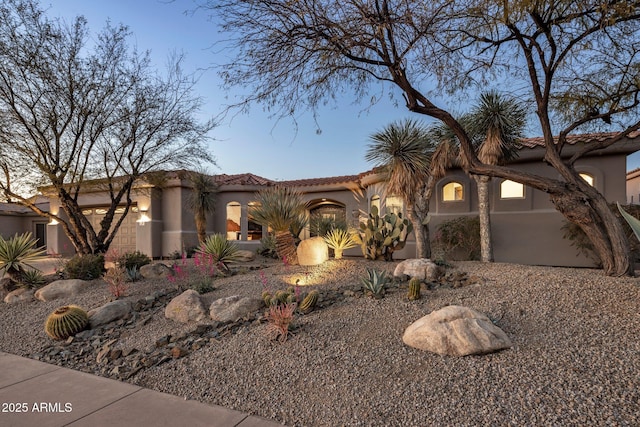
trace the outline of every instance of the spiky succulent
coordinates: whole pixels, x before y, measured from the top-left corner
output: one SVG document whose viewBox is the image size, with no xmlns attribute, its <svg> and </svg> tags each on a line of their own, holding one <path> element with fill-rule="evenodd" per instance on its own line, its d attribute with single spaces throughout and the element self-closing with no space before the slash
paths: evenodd
<svg viewBox="0 0 640 427">
<path fill-rule="evenodd" d="M 377 298 L 382 298 L 385 290 L 385 286 L 389 280 L 384 271 L 379 271 L 372 269 L 367 268 L 367 276 L 361 279 L 365 292 L 369 293 L 372 297 Z"/>
<path fill-rule="evenodd" d="M 323 238 L 327 245 L 334 250 L 335 259 L 341 259 L 344 250 L 355 247 L 359 244 L 360 240 L 356 234 L 350 231 L 337 228 L 332 230 L 326 234 Z"/>
<path fill-rule="evenodd" d="M 306 295 L 298 307 L 298 311 L 304 314 L 310 313 L 315 307 L 317 303 L 319 297 L 319 293 L 317 290 L 313 290 Z"/>
<path fill-rule="evenodd" d="M 0 236 L 0 272 L 5 272 L 9 278 L 17 282 L 20 282 L 24 273 L 28 267 L 33 267 L 28 263 L 43 259 L 46 252 L 44 248 L 36 248 L 37 242 L 33 237 L 31 233 L 28 232 L 20 235 L 17 234 L 7 240 Z"/>
<path fill-rule="evenodd" d="M 220 263 L 226 268 L 228 263 L 234 262 L 238 260 L 238 252 L 239 250 L 235 243 L 230 241 L 222 234 L 217 233 L 207 237 L 200 247 L 198 248 L 196 252 L 205 256 L 209 256 L 213 257 L 213 262 Z"/>
</svg>

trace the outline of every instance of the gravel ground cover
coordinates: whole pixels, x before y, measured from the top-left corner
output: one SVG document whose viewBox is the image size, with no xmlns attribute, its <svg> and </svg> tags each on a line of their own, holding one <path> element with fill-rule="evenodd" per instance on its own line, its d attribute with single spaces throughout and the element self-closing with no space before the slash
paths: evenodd
<svg viewBox="0 0 640 427">
<path fill-rule="evenodd" d="M 396 264 L 344 258 L 315 267 L 285 266 L 268 262 L 263 268 L 217 280 L 214 291 L 206 295 L 207 301 L 232 295 L 259 296 L 265 284 L 273 291 L 299 279 L 322 293 L 321 308 L 296 320 L 295 332 L 285 343 L 269 340 L 261 313 L 235 326 L 231 332 L 180 358 L 141 370 L 126 381 L 148 388 L 269 418 L 291 426 L 370 426 L 591 425 L 640 426 L 640 278 L 607 278 L 598 270 L 457 262 L 453 268 L 477 279 L 475 284 L 462 287 L 424 290 L 421 301 L 407 301 L 407 282 L 392 283 L 384 299 L 376 300 L 362 296 L 360 281 L 367 267 L 392 272 Z M 515 347 L 489 355 L 458 358 L 440 356 L 409 348 L 401 342 L 402 333 L 409 324 L 432 311 L 451 304 L 464 305 L 485 313 L 509 335 Z M 96 281 L 90 290 L 68 300 L 0 305 L 0 350 L 27 357 L 36 357 L 53 344 L 43 332 L 43 323 L 50 311 L 69 302 L 90 309 L 108 302 L 111 297 L 104 282 Z M 144 325 L 126 331 L 113 345 L 124 350 L 132 347 L 150 351 L 161 336 L 183 334 L 195 328 L 165 319 L 162 310 L 158 308 Z M 130 284 L 128 298 L 135 301 L 161 289 L 171 293 L 173 285 L 165 280 L 147 280 Z M 96 373 L 95 367 L 85 361 L 62 360 L 65 367 Z"/>
</svg>

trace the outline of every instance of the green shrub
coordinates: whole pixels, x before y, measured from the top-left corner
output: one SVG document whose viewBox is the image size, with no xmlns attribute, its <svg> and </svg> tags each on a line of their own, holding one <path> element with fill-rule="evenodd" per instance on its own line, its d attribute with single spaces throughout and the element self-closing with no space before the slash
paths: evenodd
<svg viewBox="0 0 640 427">
<path fill-rule="evenodd" d="M 439 225 L 434 239 L 433 246 L 439 252 L 444 253 L 444 257 L 440 256 L 444 261 L 444 258 L 450 259 L 455 258 L 455 254 L 459 254 L 463 260 L 479 260 L 480 256 L 480 232 L 479 217 L 462 216 L 444 222 Z"/>
<path fill-rule="evenodd" d="M 90 254 L 86 254 L 84 255 L 76 255 L 69 260 L 65 265 L 64 270 L 65 276 L 70 279 L 92 280 L 101 277 L 104 271 L 104 257 L 101 253 L 96 255 Z"/>
<path fill-rule="evenodd" d="M 143 266 L 151 263 L 152 260 L 145 254 L 137 250 L 134 252 L 128 252 L 119 257 L 116 262 L 117 262 L 123 267 L 127 270 L 129 270 L 135 267 L 139 270 Z"/>
<path fill-rule="evenodd" d="M 213 278 L 209 277 L 200 277 L 189 282 L 189 288 L 194 290 L 200 294 L 204 294 L 212 291 L 216 289 L 213 285 Z"/>
<path fill-rule="evenodd" d="M 275 238 L 272 234 L 268 234 L 268 235 L 260 240 L 261 244 L 260 248 L 256 250 L 258 254 L 270 258 L 277 259 L 278 257 L 276 250 L 276 242 Z"/>
</svg>

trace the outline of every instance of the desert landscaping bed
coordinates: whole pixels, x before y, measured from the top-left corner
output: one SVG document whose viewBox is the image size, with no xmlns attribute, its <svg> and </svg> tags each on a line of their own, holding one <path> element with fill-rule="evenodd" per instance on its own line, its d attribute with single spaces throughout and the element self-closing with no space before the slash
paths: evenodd
<svg viewBox="0 0 640 427">
<path fill-rule="evenodd" d="M 260 296 L 264 286 L 281 290 L 297 278 L 321 292 L 319 307 L 310 314 L 297 317 L 293 335 L 284 343 L 268 338 L 262 310 L 243 320 L 221 324 L 212 320 L 186 325 L 164 318 L 164 306 L 177 292 L 173 284 L 163 279 L 130 283 L 127 297 L 136 307 L 133 316 L 63 343 L 54 342 L 44 334 L 43 323 L 49 313 L 61 305 L 76 304 L 88 310 L 103 305 L 112 298 L 105 283 L 97 280 L 90 289 L 73 298 L 1 305 L 0 350 L 128 382 L 194 400 L 221 405 L 296 426 L 559 425 L 640 425 L 640 279 L 604 277 L 598 270 L 457 262 L 453 268 L 471 278 L 463 287 L 442 286 L 423 291 L 421 300 L 410 302 L 407 298 L 407 282 L 392 283 L 383 299 L 371 299 L 362 294 L 360 280 L 368 266 L 392 273 L 396 263 L 346 259 L 332 260 L 316 267 L 287 266 L 274 262 L 215 281 L 216 289 L 205 296 L 208 302 L 231 295 Z M 416 319 L 447 305 L 463 305 L 483 312 L 512 339 L 513 348 L 484 356 L 448 357 L 413 349 L 403 344 L 402 333 Z M 172 355 L 169 349 L 178 347 L 186 351 Z"/>
</svg>

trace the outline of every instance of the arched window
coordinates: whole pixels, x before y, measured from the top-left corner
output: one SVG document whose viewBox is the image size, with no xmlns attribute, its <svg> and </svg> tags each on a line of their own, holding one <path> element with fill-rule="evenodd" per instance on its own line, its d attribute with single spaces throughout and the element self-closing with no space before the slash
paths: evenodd
<svg viewBox="0 0 640 427">
<path fill-rule="evenodd" d="M 226 209 L 226 224 L 227 240 L 241 240 L 241 207 L 240 203 L 236 202 L 228 202 Z"/>
<path fill-rule="evenodd" d="M 524 185 L 510 180 L 504 180 L 500 185 L 500 199 L 513 199 L 524 198 Z"/>
<path fill-rule="evenodd" d="M 587 182 L 590 186 L 594 186 L 594 179 L 593 175 L 586 173 L 579 173 L 580 177 Z"/>
<path fill-rule="evenodd" d="M 403 209 L 403 201 L 400 197 L 394 196 L 388 196 L 385 201 L 386 207 L 386 211 L 389 213 L 396 213 L 394 214 L 402 213 Z"/>
<path fill-rule="evenodd" d="M 459 201 L 464 200 L 464 188 L 462 184 L 454 181 L 444 185 L 442 189 L 443 193 L 443 201 Z"/>
</svg>

